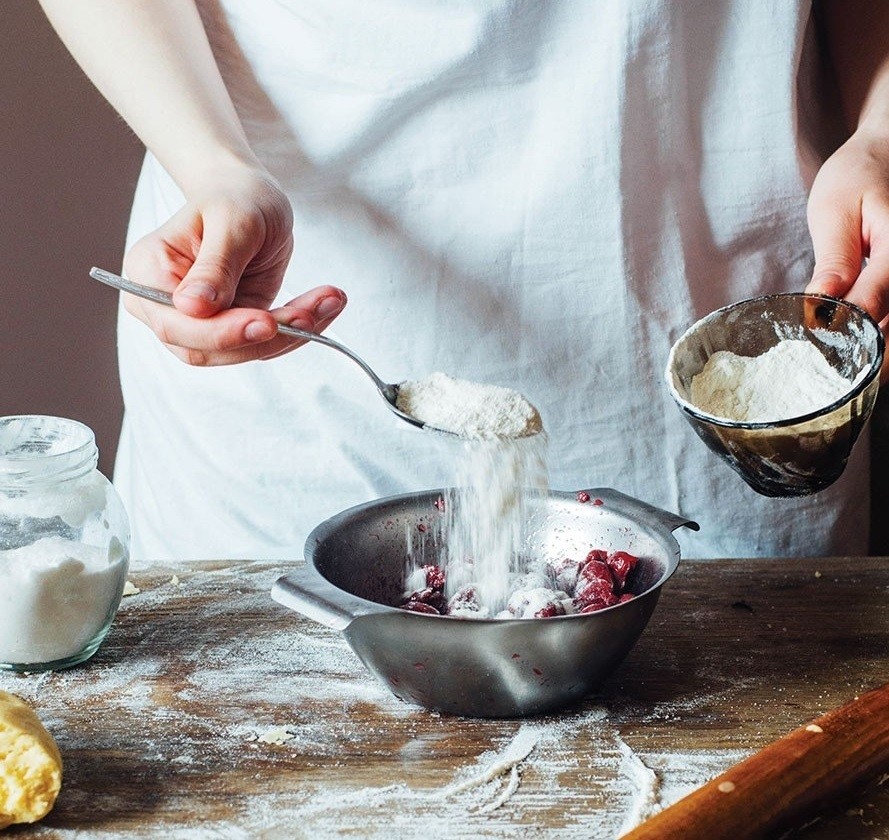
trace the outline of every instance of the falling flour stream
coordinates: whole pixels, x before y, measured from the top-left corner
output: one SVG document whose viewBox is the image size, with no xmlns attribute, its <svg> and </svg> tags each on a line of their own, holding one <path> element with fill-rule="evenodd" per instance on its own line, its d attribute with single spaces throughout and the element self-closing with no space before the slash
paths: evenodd
<svg viewBox="0 0 889 840">
<path fill-rule="evenodd" d="M 512 389 L 454 378 L 442 373 L 434 373 L 424 379 L 400 384 L 397 407 L 433 427 L 456 435 L 462 440 L 448 442 L 453 448 L 453 487 L 444 497 L 444 555 L 434 559 L 444 570 L 447 578 L 445 593 L 450 597 L 461 587 L 473 585 L 482 608 L 474 617 L 492 617 L 506 607 L 514 578 L 522 569 L 521 549 L 525 541 L 527 524 L 527 501 L 530 494 L 547 491 L 546 440 L 539 411 L 520 393 Z M 423 561 L 411 556 L 406 573 L 406 589 L 425 584 L 416 575 Z"/>
</svg>

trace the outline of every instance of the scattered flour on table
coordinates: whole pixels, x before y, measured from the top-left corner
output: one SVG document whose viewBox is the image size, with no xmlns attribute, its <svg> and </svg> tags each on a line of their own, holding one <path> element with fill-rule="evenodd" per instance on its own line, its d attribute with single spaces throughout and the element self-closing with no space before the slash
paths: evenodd
<svg viewBox="0 0 889 840">
<path fill-rule="evenodd" d="M 742 761 L 750 755 L 750 751 L 741 750 L 709 751 L 699 751 L 686 753 L 636 752 L 617 736 L 621 755 L 621 779 L 633 789 L 631 800 L 625 812 L 617 837 L 621 836 L 726 771 L 730 767 Z"/>
<path fill-rule="evenodd" d="M 843 377 L 834 369 L 814 344 L 803 339 L 784 339 L 762 355 L 754 357 L 740 356 L 724 349 L 710 356 L 701 372 L 692 378 L 689 400 L 698 408 L 714 417 L 745 422 L 774 422 L 793 418 L 819 410 L 846 395 L 866 372 L 862 372 L 854 382 Z"/>
<path fill-rule="evenodd" d="M 296 737 L 289 727 L 279 726 L 281 727 L 273 727 L 268 729 L 260 735 L 257 740 L 262 743 L 276 745 L 282 745 Z"/>
<path fill-rule="evenodd" d="M 443 795 L 448 796 L 466 791 L 485 784 L 507 773 L 517 772 L 518 765 L 527 758 L 537 745 L 541 736 L 541 730 L 537 727 L 525 725 L 521 727 L 516 735 L 499 757 L 480 773 L 456 784 L 444 791 Z M 503 803 L 498 799 L 498 806 Z M 513 784 L 510 778 L 510 786 Z"/>
<path fill-rule="evenodd" d="M 624 774 L 635 786 L 637 792 L 625 817 L 618 835 L 623 835 L 656 813 L 661 810 L 660 793 L 662 778 L 660 774 L 646 764 L 632 748 L 621 738 L 617 735 L 617 741 L 621 756 L 621 768 Z"/>
<path fill-rule="evenodd" d="M 546 818 L 554 837 L 612 840 L 631 815 L 666 806 L 727 769 L 748 753 L 727 751 L 671 754 L 639 749 L 648 721 L 670 720 L 701 703 L 698 695 L 685 705 L 613 703 L 526 722 L 467 721 L 444 717 L 400 702 L 363 668 L 340 634 L 306 621 L 284 621 L 267 593 L 278 570 L 254 573 L 247 564 L 231 573 L 178 571 L 188 586 L 170 587 L 170 575 L 138 580 L 143 594 L 122 606 L 127 628 L 116 643 L 114 633 L 90 665 L 69 671 L 28 675 L 0 674 L 0 687 L 37 701 L 48 727 L 59 734 L 71 759 L 66 808 L 96 808 L 90 788 L 78 786 L 79 755 L 96 747 L 91 735 L 73 724 L 96 708 L 135 721 L 139 743 L 109 741 L 107 747 L 136 757 L 145 777 L 257 761 L 269 792 L 231 797 L 227 817 L 195 826 L 188 814 L 165 813 L 167 835 L 184 840 L 208 837 L 276 838 L 291 829 L 294 836 L 325 838 L 351 834 L 369 839 L 442 835 L 459 838 L 525 838 L 534 823 Z M 364 771 L 367 751 L 384 759 L 396 783 L 382 784 Z M 117 835 L 98 826 L 59 832 L 59 836 L 103 840 Z M 131 804 L 111 791 L 101 802 L 101 814 L 125 813 Z M 637 761 L 617 733 L 621 719 L 642 725 L 631 739 Z M 455 726 L 479 751 L 450 752 Z M 237 633 L 220 634 L 217 628 L 236 602 Z M 199 622 L 189 608 L 192 598 L 214 592 L 216 596 L 202 604 Z M 590 798 L 611 803 L 607 811 L 590 812 Z M 437 771 L 426 769 L 425 757 L 439 755 Z M 170 678 L 171 657 L 176 659 L 175 679 Z M 152 621 L 140 625 L 139 617 L 151 613 Z M 450 766 L 441 767 L 443 755 L 451 755 Z M 189 700 L 203 704 L 192 711 Z"/>
<path fill-rule="evenodd" d="M 486 439 L 519 438 L 534 435 L 542 431 L 542 422 L 538 411 L 521 393 L 508 388 L 458 379 L 437 371 L 423 379 L 405 381 L 399 385 L 396 404 L 399 409 L 435 429 L 445 431 L 467 439 Z"/>
<path fill-rule="evenodd" d="M 612 840 L 652 814 L 680 799 L 750 753 L 742 751 L 671 753 L 633 751 L 618 735 L 604 708 L 594 707 L 586 711 L 519 725 L 513 736 L 498 749 L 485 751 L 465 766 L 456 768 L 451 782 L 438 787 L 419 787 L 409 781 L 377 786 L 319 783 L 251 801 L 251 813 L 268 815 L 267 830 L 272 831 L 283 813 L 315 837 L 335 837 L 356 833 L 365 838 L 440 836 L 444 825 L 452 838 L 524 838 L 546 813 L 548 836 L 589 840 Z M 590 811 L 590 792 L 611 803 L 608 811 Z M 584 732 L 593 747 L 579 752 L 573 742 Z M 251 827 L 262 833 L 262 822 Z"/>
</svg>

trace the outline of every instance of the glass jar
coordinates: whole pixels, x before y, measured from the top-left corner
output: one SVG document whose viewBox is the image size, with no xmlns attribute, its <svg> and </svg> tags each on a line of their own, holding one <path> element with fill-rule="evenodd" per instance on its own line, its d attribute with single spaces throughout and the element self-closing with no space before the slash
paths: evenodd
<svg viewBox="0 0 889 840">
<path fill-rule="evenodd" d="M 92 430 L 77 421 L 49 416 L 0 416 L 0 669 L 19 671 L 56 670 L 83 662 L 95 653 L 107 633 L 120 604 L 129 564 L 129 523 L 124 507 L 112 485 L 97 469 L 98 452 Z"/>
</svg>

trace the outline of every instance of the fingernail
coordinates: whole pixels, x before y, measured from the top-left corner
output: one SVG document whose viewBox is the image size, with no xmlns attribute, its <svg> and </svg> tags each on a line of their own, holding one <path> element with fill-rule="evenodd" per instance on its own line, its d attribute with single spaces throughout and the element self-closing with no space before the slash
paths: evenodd
<svg viewBox="0 0 889 840">
<path fill-rule="evenodd" d="M 247 340 L 252 341 L 265 341 L 271 339 L 276 333 L 276 329 L 266 322 L 257 320 L 247 324 L 244 334 Z"/>
<path fill-rule="evenodd" d="M 200 283 L 194 283 L 187 286 L 181 293 L 181 295 L 211 302 L 215 301 L 218 296 L 216 289 L 208 285 Z"/>
<path fill-rule="evenodd" d="M 309 332 L 314 332 L 315 325 L 313 319 L 309 319 L 302 315 L 300 315 L 290 321 L 290 326 L 294 327 L 294 328 Z"/>
<path fill-rule="evenodd" d="M 338 296 L 332 295 L 324 298 L 318 303 L 314 309 L 314 315 L 319 319 L 327 319 L 339 313 L 343 308 L 345 302 Z"/>
</svg>

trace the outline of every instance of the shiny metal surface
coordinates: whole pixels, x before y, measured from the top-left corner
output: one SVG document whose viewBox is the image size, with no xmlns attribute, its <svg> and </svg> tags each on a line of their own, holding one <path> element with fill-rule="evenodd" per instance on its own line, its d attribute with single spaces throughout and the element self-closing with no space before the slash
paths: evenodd
<svg viewBox="0 0 889 840">
<path fill-rule="evenodd" d="M 767 496 L 800 496 L 815 493 L 829 486 L 842 474 L 853 446 L 872 411 L 877 394 L 885 341 L 877 324 L 860 308 L 830 297 L 798 293 L 767 296 L 743 301 L 716 311 L 694 324 L 673 346 L 665 376 L 674 399 L 700 438 L 756 491 Z M 785 338 L 804 338 L 814 343 L 838 373 L 851 381 L 864 371 L 864 376 L 846 396 L 816 412 L 771 423 L 747 423 L 712 417 L 690 402 L 691 381 L 712 354 L 722 349 L 746 356 L 759 356 Z"/>
<path fill-rule="evenodd" d="M 586 491 L 603 504 L 579 503 L 575 493 L 555 492 L 535 500 L 531 510 L 532 533 L 526 555 L 538 559 L 585 556 L 591 548 L 624 549 L 641 557 L 629 585 L 636 599 L 595 613 L 536 620 L 483 620 L 424 615 L 392 607 L 402 596 L 409 541 L 431 563 L 438 555 L 442 539 L 436 491 L 392 497 L 352 508 L 320 524 L 306 543 L 306 567 L 277 580 L 271 594 L 276 601 L 341 632 L 367 668 L 403 700 L 443 712 L 476 717 L 513 717 L 542 713 L 566 706 L 588 695 L 625 657 L 649 621 L 663 586 L 681 560 L 679 546 L 671 532 L 681 526 L 699 528 L 693 521 L 652 507 L 613 490 L 601 488 Z"/>
</svg>

